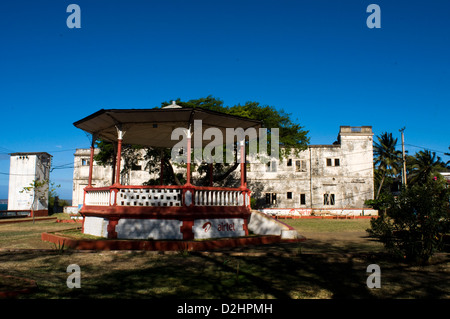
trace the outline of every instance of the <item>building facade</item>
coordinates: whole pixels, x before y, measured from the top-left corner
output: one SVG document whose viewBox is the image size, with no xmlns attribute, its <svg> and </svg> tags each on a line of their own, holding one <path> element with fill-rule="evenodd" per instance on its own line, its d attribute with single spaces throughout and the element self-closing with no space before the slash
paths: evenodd
<svg viewBox="0 0 450 319">
<path fill-rule="evenodd" d="M 8 204 L 8 210 L 16 211 L 27 210 L 33 210 L 36 216 L 48 214 L 48 184 L 42 186 L 28 191 L 24 191 L 24 187 L 29 187 L 35 181 L 43 182 L 49 180 L 51 161 L 51 155 L 45 152 L 30 152 L 26 153 L 14 153 L 10 154 L 10 172 L 9 181 Z"/>
<path fill-rule="evenodd" d="M 264 163 L 249 158 L 246 167 L 246 176 L 248 187 L 252 193 L 252 207 L 260 209 L 271 214 L 294 214 L 309 215 L 313 213 L 331 213 L 356 215 L 377 213 L 365 207 L 364 202 L 374 197 L 373 166 L 373 136 L 372 127 L 368 126 L 353 127 L 349 126 L 341 126 L 336 143 L 328 145 L 310 145 L 306 150 Z M 88 185 L 89 163 L 89 149 L 77 149 L 74 156 L 73 194 L 72 205 L 77 206 L 83 203 L 83 189 Z M 121 178 L 124 185 L 141 185 L 152 177 L 145 169 L 145 162 L 141 161 L 135 168 L 131 170 Z M 94 162 L 92 185 L 97 187 L 112 185 L 112 167 L 103 167 Z"/>
<path fill-rule="evenodd" d="M 376 212 L 366 208 L 364 202 L 369 199 L 373 199 L 374 193 L 373 166 L 373 132 L 370 126 L 353 127 L 347 126 L 341 126 L 337 141 L 329 145 L 311 145 L 305 150 L 296 155 L 287 156 L 281 160 L 274 160 L 269 164 L 253 164 L 247 165 L 248 172 L 247 177 L 249 187 L 252 191 L 257 206 L 268 212 L 285 214 L 293 209 L 292 213 L 308 215 L 314 211 L 319 212 L 350 214 L 372 214 Z"/>
</svg>

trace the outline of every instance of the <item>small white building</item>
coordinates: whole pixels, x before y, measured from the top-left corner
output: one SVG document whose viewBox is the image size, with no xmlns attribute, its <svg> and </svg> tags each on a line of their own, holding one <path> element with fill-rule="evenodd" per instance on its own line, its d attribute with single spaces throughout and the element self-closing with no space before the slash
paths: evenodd
<svg viewBox="0 0 450 319">
<path fill-rule="evenodd" d="M 10 153 L 10 160 L 9 190 L 8 197 L 8 210 L 13 211 L 18 211 L 33 210 L 36 216 L 48 214 L 48 196 L 42 196 L 42 192 L 48 192 L 48 184 L 37 190 L 24 191 L 24 187 L 29 187 L 35 181 L 48 181 L 50 172 L 51 160 L 51 155 L 45 152 L 23 152 L 19 153 Z M 31 206 L 34 201 L 33 208 Z"/>
<path fill-rule="evenodd" d="M 343 215 L 374 215 L 378 212 L 364 206 L 364 201 L 374 198 L 373 159 L 373 134 L 371 126 L 341 126 L 336 142 L 329 145 L 311 145 L 305 150 L 278 160 L 273 160 L 266 164 L 249 158 L 246 167 L 246 181 L 251 193 L 253 207 L 272 215 L 309 215 L 314 214 Z M 77 206 L 83 203 L 84 189 L 88 184 L 90 149 L 77 149 L 74 155 L 74 165 L 72 205 Z M 144 169 L 146 161 L 141 161 L 136 167 L 132 169 L 122 178 L 124 185 L 141 185 L 153 177 Z M 94 162 L 92 181 L 94 187 L 109 186 L 112 182 L 112 168 L 99 166 Z M 235 177 L 235 182 L 239 183 L 238 171 Z M 99 149 L 95 149 L 96 155 Z M 232 186 L 232 182 L 227 185 Z"/>
</svg>

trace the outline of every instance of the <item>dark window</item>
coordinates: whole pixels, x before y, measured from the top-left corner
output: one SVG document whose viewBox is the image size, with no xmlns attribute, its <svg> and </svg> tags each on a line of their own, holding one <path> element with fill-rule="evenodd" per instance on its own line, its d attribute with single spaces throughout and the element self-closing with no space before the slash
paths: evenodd
<svg viewBox="0 0 450 319">
<path fill-rule="evenodd" d="M 142 168 L 141 165 L 132 164 L 131 170 L 135 171 L 139 171 L 143 169 Z"/>
<path fill-rule="evenodd" d="M 296 160 L 295 165 L 296 163 L 296 172 L 305 172 L 306 170 L 306 161 L 304 160 Z"/>
<path fill-rule="evenodd" d="M 335 205 L 335 195 L 333 194 L 324 194 L 324 205 Z"/>
<path fill-rule="evenodd" d="M 287 164 L 287 166 L 292 166 L 292 159 L 288 159 Z"/>
<path fill-rule="evenodd" d="M 326 160 L 327 166 L 331 167 L 332 166 L 336 166 L 336 167 L 340 166 L 340 162 L 339 158 L 327 158 Z"/>
<path fill-rule="evenodd" d="M 340 166 L 340 161 L 337 157 L 335 160 L 335 166 Z"/>
<path fill-rule="evenodd" d="M 287 192 L 287 199 L 292 199 L 292 192 Z"/>
<path fill-rule="evenodd" d="M 266 164 L 266 172 L 276 172 L 277 170 L 277 162 L 275 161 L 271 161 Z"/>
<path fill-rule="evenodd" d="M 300 204 L 302 205 L 306 205 L 306 195 L 304 194 L 300 194 Z"/>
<path fill-rule="evenodd" d="M 276 204 L 276 193 L 266 193 L 266 204 L 269 205 Z"/>
</svg>

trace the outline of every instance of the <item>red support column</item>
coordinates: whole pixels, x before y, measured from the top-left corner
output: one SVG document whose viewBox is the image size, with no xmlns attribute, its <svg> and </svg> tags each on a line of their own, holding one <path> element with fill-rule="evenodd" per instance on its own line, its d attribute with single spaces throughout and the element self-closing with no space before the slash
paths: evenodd
<svg viewBox="0 0 450 319">
<path fill-rule="evenodd" d="M 187 175 L 186 184 L 189 185 L 190 185 L 191 172 L 191 133 L 190 128 L 187 132 L 187 154 Z"/>
<path fill-rule="evenodd" d="M 89 170 L 88 187 L 91 187 L 92 185 L 92 181 L 93 167 L 94 149 L 94 145 L 93 147 L 94 140 L 90 148 L 90 157 Z"/>
<path fill-rule="evenodd" d="M 209 166 L 209 186 L 212 187 L 213 185 L 213 163 L 210 163 Z"/>
<path fill-rule="evenodd" d="M 164 171 L 164 156 L 163 151 L 161 151 L 160 168 L 160 185 L 163 185 Z"/>
<path fill-rule="evenodd" d="M 245 218 L 244 217 L 243 229 L 245 233 L 245 236 L 248 236 L 248 220 Z"/>
<path fill-rule="evenodd" d="M 117 237 L 117 233 L 115 229 L 118 223 L 118 219 L 110 219 L 108 223 L 107 230 L 107 238 L 112 239 L 116 239 Z"/>
<path fill-rule="evenodd" d="M 240 159 L 241 177 L 241 188 L 245 188 L 246 187 L 245 178 L 245 147 L 244 141 L 240 141 Z"/>
<path fill-rule="evenodd" d="M 122 142 L 121 135 L 119 139 L 118 138 L 117 155 L 116 166 L 116 170 L 115 175 L 116 173 L 116 179 L 115 184 L 120 184 L 120 172 L 121 158 L 121 154 Z"/>
<path fill-rule="evenodd" d="M 194 224 L 194 220 L 183 220 L 182 226 L 180 226 L 180 231 L 183 235 L 183 240 L 193 240 L 194 238 L 194 234 L 192 230 L 192 228 Z"/>
</svg>

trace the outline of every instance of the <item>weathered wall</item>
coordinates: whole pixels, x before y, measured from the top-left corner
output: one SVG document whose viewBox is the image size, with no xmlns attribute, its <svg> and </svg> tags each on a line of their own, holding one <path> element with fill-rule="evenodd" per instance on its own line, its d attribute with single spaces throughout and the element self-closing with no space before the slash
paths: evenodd
<svg viewBox="0 0 450 319">
<path fill-rule="evenodd" d="M 46 196 L 38 193 L 34 194 L 34 191 L 25 192 L 21 192 L 25 187 L 29 187 L 33 180 L 40 181 L 48 180 L 49 178 L 51 157 L 46 153 L 19 153 L 15 154 L 11 154 L 10 161 L 9 191 L 8 194 L 8 210 L 29 210 L 33 201 L 33 196 L 36 195 L 36 199 L 32 210 L 48 210 L 48 196 Z M 48 188 L 46 185 L 41 191 Z"/>
<path fill-rule="evenodd" d="M 373 198 L 373 159 L 372 132 L 371 127 L 341 127 L 337 142 L 332 145 L 312 145 L 298 155 L 292 154 L 281 161 L 277 161 L 276 171 L 272 171 L 264 164 L 256 162 L 251 164 L 250 170 L 247 174 L 248 185 L 252 192 L 253 197 L 257 199 L 259 207 L 300 208 L 363 208 L 365 200 Z M 266 193 L 276 193 L 276 202 L 266 203 Z M 329 194 L 330 202 L 326 205 L 324 201 L 324 194 Z M 304 166 L 297 170 L 297 161 L 304 161 Z M 304 204 L 302 204 L 300 194 L 304 194 Z M 287 165 L 290 159 L 292 165 Z M 330 200 L 333 194 L 334 202 Z M 291 198 L 287 198 L 290 191 Z"/>
</svg>

